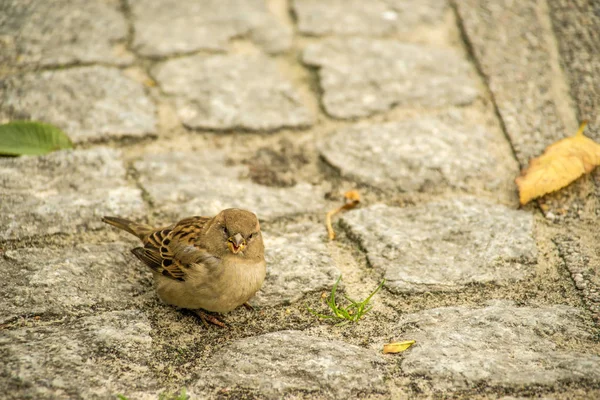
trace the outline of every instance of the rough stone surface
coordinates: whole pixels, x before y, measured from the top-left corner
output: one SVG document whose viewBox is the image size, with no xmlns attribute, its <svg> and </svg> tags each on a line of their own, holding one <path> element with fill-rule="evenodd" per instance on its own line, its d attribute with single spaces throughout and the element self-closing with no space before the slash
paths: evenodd
<svg viewBox="0 0 600 400">
<path fill-rule="evenodd" d="M 589 338 L 588 328 L 582 323 L 580 310 L 572 307 L 556 305 L 537 308 L 517 307 L 511 301 L 489 301 L 486 307 L 475 309 L 460 307 L 448 307 L 432 309 L 403 317 L 399 327 L 403 336 L 417 341 L 417 345 L 406 352 L 400 364 L 404 373 L 428 376 L 438 389 L 449 387 L 459 388 L 481 384 L 504 386 L 549 385 L 586 379 L 597 381 L 600 377 L 600 357 L 590 354 L 583 354 L 568 350 L 557 344 L 565 340 L 580 340 Z"/>
<path fill-rule="evenodd" d="M 501 135 L 495 135 L 484 128 L 465 124 L 465 120 L 446 120 L 436 117 L 422 117 L 417 119 L 383 124 L 362 124 L 342 129 L 323 141 L 320 146 L 321 155 L 344 176 L 365 184 L 386 189 L 396 189 L 404 192 L 421 191 L 426 187 L 437 190 L 447 186 L 463 190 L 473 190 L 479 186 L 506 199 L 514 198 L 514 178 L 518 173 L 518 166 L 512 157 L 511 149 Z"/>
<path fill-rule="evenodd" d="M 3 389 L 5 398 L 10 399 L 32 398 L 39 399 L 70 399 L 74 398 L 97 399 L 114 398 L 117 393 L 126 394 L 142 387 L 148 390 L 155 386 L 154 380 L 145 364 L 151 353 L 152 339 L 150 335 L 151 328 L 149 322 L 141 311 L 113 311 L 75 321 L 67 325 L 41 325 L 5 331 L 0 336 L 0 352 L 3 361 L 0 366 L 0 385 Z"/>
<path fill-rule="evenodd" d="M 106 244 L 100 245 L 82 245 L 65 248 L 28 248 L 6 251 L 0 261 L 0 325 L 15 317 L 26 314 L 37 315 L 48 313 L 60 315 L 75 313 L 81 310 L 88 313 L 99 307 L 122 307 L 131 302 L 134 293 L 144 290 L 139 281 L 140 268 L 129 252 L 129 246 Z"/>
<path fill-rule="evenodd" d="M 376 205 L 347 213 L 342 218 L 341 223 L 366 251 L 369 263 L 385 273 L 386 287 L 395 292 L 416 292 L 438 290 L 457 290 L 472 282 L 494 282 L 502 284 L 530 277 L 534 272 L 532 266 L 536 261 L 536 246 L 533 236 L 533 218 L 528 212 L 514 210 L 503 206 L 472 198 L 464 198 L 430 203 L 414 207 L 401 208 Z"/>
<path fill-rule="evenodd" d="M 0 4 L 0 63 L 23 65 L 58 66 L 79 63 L 101 62 L 122 65 L 131 63 L 134 57 L 124 49 L 128 30 L 127 23 L 120 9 L 119 1 L 93 0 L 57 0 L 47 1 L 25 0 L 3 0 Z"/>
<path fill-rule="evenodd" d="M 562 66 L 566 71 L 569 78 L 570 92 L 575 104 L 579 121 L 586 120 L 590 121 L 585 134 L 600 143 L 600 96 L 600 28 L 600 4 L 596 2 L 583 0 L 548 0 L 549 8 L 553 23 L 552 27 L 557 33 L 556 37 L 559 47 L 562 60 Z"/>
<path fill-rule="evenodd" d="M 553 239 L 560 256 L 570 273 L 575 285 L 584 298 L 596 322 L 600 324 L 600 276 L 598 268 L 600 264 L 600 253 L 584 239 L 586 233 L 571 230 L 566 234 L 562 234 Z"/>
<path fill-rule="evenodd" d="M 264 0 L 247 0 L 243 1 L 229 0 L 174 0 L 157 2 L 153 0 L 133 0 L 129 2 L 134 22 L 135 32 L 133 46 L 141 55 L 157 57 L 203 50 L 222 51 L 226 49 L 229 39 L 246 36 L 270 53 L 285 51 L 291 46 L 292 32 L 267 11 Z"/>
<path fill-rule="evenodd" d="M 514 176 L 548 144 L 575 131 L 580 118 L 591 119 L 586 134 L 600 142 L 598 117 L 600 2 L 592 0 L 181 0 L 0 0 L 0 124 L 15 119 L 36 119 L 60 125 L 76 141 L 76 149 L 38 157 L 0 158 L 0 399 L 115 399 L 119 393 L 132 400 L 166 399 L 186 387 L 192 399 L 359 399 L 504 398 L 600 399 L 600 241 L 600 169 L 518 211 Z M 239 308 L 219 317 L 228 328 L 205 327 L 192 310 L 179 310 L 160 301 L 152 287 L 151 271 L 130 252 L 137 239 L 100 222 L 101 215 L 117 215 L 158 226 L 192 215 L 211 215 L 234 205 L 257 212 L 266 241 L 267 281 L 254 300 L 255 311 Z M 362 301 L 386 276 L 388 286 L 372 297 L 372 309 L 358 323 L 341 326 L 314 316 L 306 307 L 328 314 L 324 297 L 340 274 L 344 275 L 337 301 L 347 306 L 343 295 Z M 326 212 L 341 207 L 342 193 L 358 188 L 362 204 L 333 218 L 338 240 L 328 241 L 323 224 Z M 415 338 L 417 344 L 402 354 L 382 355 L 382 344 Z"/>
<path fill-rule="evenodd" d="M 298 331 L 280 331 L 241 340 L 231 343 L 208 360 L 209 370 L 202 373 L 195 387 L 196 392 L 206 390 L 207 386 L 212 388 L 227 387 L 236 387 L 256 390 L 259 395 L 271 398 L 281 398 L 284 394 L 296 391 L 311 392 L 320 392 L 332 398 L 346 398 L 353 393 L 362 392 L 385 391 L 381 367 L 382 359 L 370 350 L 338 341 L 332 341 L 310 336 Z"/>
<path fill-rule="evenodd" d="M 564 123 L 561 119 L 561 111 L 555 102 L 557 93 L 555 83 L 560 81 L 562 77 L 554 75 L 550 57 L 550 49 L 547 43 L 544 30 L 539 18 L 537 2 L 516 2 L 509 0 L 490 2 L 486 0 L 467 0 L 456 2 L 458 12 L 476 58 L 484 74 L 521 166 L 525 166 L 531 158 L 540 155 L 545 147 L 567 135 Z"/>
<path fill-rule="evenodd" d="M 54 124 L 61 128 L 76 142 L 95 141 L 126 136 L 140 137 L 155 133 L 155 108 L 140 84 L 126 77 L 116 68 L 93 66 L 12 76 L 0 82 L 0 116 L 12 119 L 30 119 Z"/>
<path fill-rule="evenodd" d="M 0 187 L 2 187 L 2 201 L 0 201 L 0 239 L 21 239 L 26 237 L 65 233 L 72 233 L 97 229 L 103 225 L 100 218 L 105 215 L 118 215 L 139 217 L 147 213 L 140 190 L 129 185 L 125 178 L 126 172 L 118 151 L 101 147 L 88 150 L 62 151 L 39 157 L 28 157 L 0 159 Z"/>
<path fill-rule="evenodd" d="M 306 64 L 318 67 L 320 83 L 323 90 L 322 102 L 327 113 L 335 118 L 349 118 L 366 116 L 388 110 L 398 105 L 403 106 L 439 107 L 453 105 L 465 105 L 470 103 L 478 96 L 478 91 L 471 67 L 468 62 L 455 51 L 447 49 L 438 49 L 386 40 L 355 38 L 345 39 L 333 38 L 308 46 L 303 54 L 303 60 Z"/>
<path fill-rule="evenodd" d="M 335 0 L 326 2 L 318 0 L 294 0 L 293 5 L 298 21 L 298 27 L 301 33 L 318 36 L 334 34 L 345 35 L 373 35 L 373 36 L 408 33 L 423 25 L 430 25 L 441 22 L 448 7 L 447 0 L 372 0 L 367 3 L 361 0 Z"/>
<path fill-rule="evenodd" d="M 337 268 L 327 249 L 326 242 L 327 233 L 323 226 L 312 223 L 305 223 L 287 226 L 285 231 L 268 231 L 264 233 L 265 241 L 267 269 L 267 276 L 264 285 L 251 302 L 256 305 L 265 305 L 288 304 L 299 300 L 307 293 L 331 288 L 341 273 Z"/>
<path fill-rule="evenodd" d="M 258 55 L 251 56 L 247 55 L 207 56 L 198 55 L 169 61 L 158 66 L 153 73 L 166 93 L 174 96 L 179 116 L 183 123 L 189 127 L 222 130 L 237 129 L 260 130 L 272 130 L 285 127 L 304 127 L 312 124 L 312 116 L 301 100 L 291 83 L 284 79 L 278 71 L 275 63 L 264 56 Z"/>
<path fill-rule="evenodd" d="M 145 156 L 134 164 L 140 175 L 140 182 L 149 194 L 157 209 L 173 218 L 180 218 L 191 215 L 213 215 L 226 208 L 235 207 L 247 209 L 256 213 L 260 219 L 271 218 L 287 215 L 310 212 L 326 212 L 323 189 L 304 183 L 300 183 L 290 188 L 276 188 L 259 185 L 244 177 L 248 175 L 248 166 L 229 166 L 225 155 L 217 151 L 210 152 L 177 152 Z"/>
</svg>

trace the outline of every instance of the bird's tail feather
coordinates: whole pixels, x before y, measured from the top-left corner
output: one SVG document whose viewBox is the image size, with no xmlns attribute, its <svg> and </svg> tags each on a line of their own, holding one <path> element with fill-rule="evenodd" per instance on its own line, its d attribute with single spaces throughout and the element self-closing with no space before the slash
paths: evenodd
<svg viewBox="0 0 600 400">
<path fill-rule="evenodd" d="M 152 228 L 146 225 L 137 223 L 123 218 L 116 217 L 104 216 L 101 221 L 113 226 L 126 231 L 134 235 L 142 240 L 150 234 L 153 230 Z"/>
</svg>

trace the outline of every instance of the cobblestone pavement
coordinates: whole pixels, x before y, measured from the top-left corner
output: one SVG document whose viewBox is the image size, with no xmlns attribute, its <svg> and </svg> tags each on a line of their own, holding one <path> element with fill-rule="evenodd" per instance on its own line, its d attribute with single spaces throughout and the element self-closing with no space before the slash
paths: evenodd
<svg viewBox="0 0 600 400">
<path fill-rule="evenodd" d="M 7 399 L 114 399 L 118 393 L 133 399 L 151 399 L 186 388 L 193 398 L 421 398 L 440 397 L 509 398 L 537 397 L 562 399 L 600 398 L 600 244 L 598 231 L 600 172 L 585 176 L 566 189 L 519 209 L 514 178 L 527 163 L 553 141 L 573 133 L 581 119 L 590 119 L 587 135 L 600 142 L 600 8 L 588 0 L 458 0 L 244 0 L 5 0 L 0 3 L 0 120 L 33 119 L 54 123 L 69 133 L 77 148 L 42 157 L 0 158 L 0 391 Z M 251 311 L 241 308 L 225 316 L 229 329 L 205 328 L 192 313 L 163 305 L 152 290 L 151 273 L 129 253 L 133 239 L 100 223 L 101 215 L 118 215 L 159 225 L 190 215 L 209 215 L 231 206 L 250 208 L 261 217 L 267 247 L 268 277 Z M 307 313 L 306 306 L 325 311 L 322 298 L 341 274 L 344 294 L 362 299 L 385 277 L 387 286 L 373 298 L 374 308 L 359 323 L 336 327 Z M 357 187 L 363 198 L 362 206 L 337 218 L 338 241 L 328 242 L 323 222 L 325 212 L 340 205 L 344 191 Z M 399 355 L 382 355 L 382 344 L 413 338 L 417 345 Z"/>
</svg>

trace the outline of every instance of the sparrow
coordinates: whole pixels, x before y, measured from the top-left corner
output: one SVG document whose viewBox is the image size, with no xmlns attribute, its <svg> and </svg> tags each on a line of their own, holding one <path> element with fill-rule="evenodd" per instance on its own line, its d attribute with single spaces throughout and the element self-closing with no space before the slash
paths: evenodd
<svg viewBox="0 0 600 400">
<path fill-rule="evenodd" d="M 242 305 L 250 307 L 247 302 L 262 286 L 266 273 L 266 264 L 264 256 L 264 244 L 257 215 L 249 211 L 233 208 L 224 210 L 212 218 L 197 216 L 189 217 L 169 226 L 158 229 L 122 218 L 106 216 L 101 221 L 133 234 L 142 241 L 144 247 L 137 247 L 131 250 L 134 255 L 152 270 L 156 290 L 160 299 L 170 305 L 193 310 L 207 327 L 207 321 L 222 327 L 226 326 L 215 317 L 202 311 L 226 313 Z"/>
</svg>

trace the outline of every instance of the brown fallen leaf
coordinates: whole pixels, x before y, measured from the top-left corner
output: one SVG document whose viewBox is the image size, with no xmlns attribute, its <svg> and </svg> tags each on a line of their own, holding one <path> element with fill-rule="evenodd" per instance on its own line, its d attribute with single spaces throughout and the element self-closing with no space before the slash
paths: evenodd
<svg viewBox="0 0 600 400">
<path fill-rule="evenodd" d="M 414 340 L 407 340 L 409 341 L 405 341 L 388 344 L 385 344 L 383 348 L 383 352 L 384 354 L 393 353 L 399 353 L 404 351 L 411 347 L 412 345 L 416 343 L 416 341 Z"/>
<path fill-rule="evenodd" d="M 335 239 L 335 233 L 333 229 L 331 220 L 332 216 L 338 213 L 343 210 L 351 209 L 357 206 L 360 202 L 360 196 L 357 190 L 351 190 L 344 194 L 345 201 L 344 205 L 334 210 L 328 212 L 326 216 L 326 225 L 330 241 Z"/>
<path fill-rule="evenodd" d="M 600 164 L 600 145 L 582 134 L 588 122 L 584 120 L 575 135 L 561 140 L 549 146 L 541 156 L 531 160 L 528 167 L 515 181 L 519 189 L 520 204 L 524 205 L 533 199 L 560 189 L 566 186 L 584 174 L 589 173 Z"/>
</svg>

